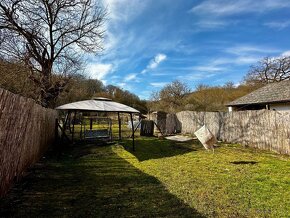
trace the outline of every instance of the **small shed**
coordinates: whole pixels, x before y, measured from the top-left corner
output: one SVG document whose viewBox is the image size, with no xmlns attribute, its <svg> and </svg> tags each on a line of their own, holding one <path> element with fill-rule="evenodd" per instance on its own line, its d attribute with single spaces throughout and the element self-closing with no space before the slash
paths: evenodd
<svg viewBox="0 0 290 218">
<path fill-rule="evenodd" d="M 119 134 L 119 139 L 121 139 L 121 128 L 120 113 L 126 113 L 130 115 L 132 128 L 133 149 L 133 151 L 135 147 L 134 140 L 134 129 L 133 118 L 133 114 L 138 114 L 139 116 L 140 112 L 139 111 L 129 106 L 117 102 L 111 101 L 113 100 L 106 98 L 99 97 L 89 100 L 80 101 L 62 105 L 56 108 L 56 110 L 62 110 L 66 112 L 68 118 L 69 114 L 75 114 L 81 112 L 109 112 L 116 113 L 118 114 Z M 73 127 L 72 140 L 73 138 L 74 129 Z"/>
<path fill-rule="evenodd" d="M 290 79 L 285 81 L 270 83 L 250 93 L 231 102 L 227 104 L 228 109 L 229 111 L 250 110 L 257 110 L 264 109 L 280 111 L 286 111 L 290 112 Z"/>
</svg>

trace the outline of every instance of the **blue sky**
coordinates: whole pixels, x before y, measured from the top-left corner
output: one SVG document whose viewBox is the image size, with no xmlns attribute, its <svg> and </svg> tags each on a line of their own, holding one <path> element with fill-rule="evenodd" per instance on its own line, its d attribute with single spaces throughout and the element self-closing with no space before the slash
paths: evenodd
<svg viewBox="0 0 290 218">
<path fill-rule="evenodd" d="M 157 0 L 101 0 L 108 10 L 108 18 L 105 26 L 106 32 L 106 37 L 104 41 L 104 50 L 102 55 L 88 57 L 88 62 L 86 73 L 92 78 L 100 79 L 106 84 L 116 85 L 137 95 L 142 99 L 148 99 L 153 91 L 159 90 L 166 84 L 178 79 L 186 83 L 193 91 L 198 84 L 221 85 L 229 81 L 238 84 L 247 72 L 250 66 L 256 63 L 262 58 L 268 56 L 277 57 L 283 55 L 290 55 L 290 0 Z"/>
</svg>

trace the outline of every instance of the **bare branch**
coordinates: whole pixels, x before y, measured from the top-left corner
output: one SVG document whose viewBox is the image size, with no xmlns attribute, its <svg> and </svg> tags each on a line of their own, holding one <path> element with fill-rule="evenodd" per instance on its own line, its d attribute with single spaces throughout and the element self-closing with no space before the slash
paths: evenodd
<svg viewBox="0 0 290 218">
<path fill-rule="evenodd" d="M 277 82 L 290 79 L 290 57 L 285 57 L 271 58 L 267 57 L 262 60 L 256 65 L 251 67 L 250 71 L 248 73 L 245 78 L 245 81 L 249 83 L 253 82 L 266 83 Z"/>
<path fill-rule="evenodd" d="M 103 24 L 106 15 L 106 11 L 92 0 L 0 0 L 0 49 L 2 58 L 17 58 L 27 64 L 32 72 L 37 72 L 40 76 L 40 84 L 42 92 L 40 97 L 43 105 L 48 106 L 50 100 L 56 98 L 50 93 L 51 87 L 55 87 L 51 78 L 52 73 L 68 75 L 75 72 L 79 68 L 81 59 L 79 55 L 76 55 L 76 50 L 95 53 L 102 51 L 102 40 L 104 36 Z M 63 89 L 59 87 L 59 90 Z"/>
</svg>

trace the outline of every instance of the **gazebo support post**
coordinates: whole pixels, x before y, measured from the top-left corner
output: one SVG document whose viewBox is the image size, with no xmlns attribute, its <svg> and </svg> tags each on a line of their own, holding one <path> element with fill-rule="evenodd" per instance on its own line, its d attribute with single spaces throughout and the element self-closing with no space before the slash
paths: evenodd
<svg viewBox="0 0 290 218">
<path fill-rule="evenodd" d="M 57 144 L 59 140 L 59 136 L 58 129 L 59 122 L 58 119 L 55 119 L 55 144 Z"/>
<path fill-rule="evenodd" d="M 70 112 L 68 118 L 68 123 L 70 135 L 72 132 L 71 124 L 72 122 L 72 116 L 73 112 Z"/>
<path fill-rule="evenodd" d="M 93 120 L 94 119 L 90 118 L 90 130 L 92 130 L 93 124 Z"/>
<path fill-rule="evenodd" d="M 134 132 L 135 132 L 134 129 L 133 116 L 131 112 L 130 114 L 131 121 L 132 131 L 132 139 L 133 151 L 135 151 L 135 147 Z"/>
<path fill-rule="evenodd" d="M 134 134 L 136 132 L 138 128 L 141 124 L 141 123 L 140 121 L 134 130 Z M 132 139 L 132 134 L 131 137 Z"/>
<path fill-rule="evenodd" d="M 161 134 L 163 137 L 164 135 L 160 128 L 155 121 L 153 121 L 155 125 Z"/>
<path fill-rule="evenodd" d="M 75 125 L 76 113 L 76 111 L 74 111 L 72 122 L 73 122 L 72 129 L 72 143 L 74 143 L 74 137 L 75 127 L 74 129 Z"/>
<path fill-rule="evenodd" d="M 63 124 L 63 128 L 62 126 L 63 130 L 62 128 L 61 141 L 63 139 L 65 134 L 65 130 L 67 123 L 70 112 L 69 110 L 65 117 Z"/>
<path fill-rule="evenodd" d="M 118 118 L 119 132 L 119 141 L 123 140 L 122 139 L 121 132 L 121 125 L 120 112 L 118 112 Z"/>
</svg>

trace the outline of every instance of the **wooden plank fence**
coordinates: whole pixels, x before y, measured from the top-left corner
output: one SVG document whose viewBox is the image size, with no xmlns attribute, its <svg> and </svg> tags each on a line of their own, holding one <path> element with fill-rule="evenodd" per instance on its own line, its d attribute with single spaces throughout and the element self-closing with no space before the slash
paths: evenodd
<svg viewBox="0 0 290 218">
<path fill-rule="evenodd" d="M 57 113 L 55 110 L 43 108 L 32 100 L 12 93 L 0 88 L 0 196 L 5 194 L 14 180 L 21 176 L 23 172 L 40 158 L 47 149 L 49 145 L 53 143 L 55 132 L 54 133 L 55 125 L 55 121 L 57 117 Z"/>
<path fill-rule="evenodd" d="M 230 143 L 237 143 L 265 150 L 275 151 L 282 154 L 286 154 L 290 155 L 290 113 L 286 112 L 280 112 L 268 110 L 260 110 L 254 111 L 225 112 L 203 112 L 183 111 L 176 114 L 178 121 L 181 126 L 182 133 L 187 134 L 192 134 L 203 125 L 205 124 L 218 139 Z"/>
</svg>

